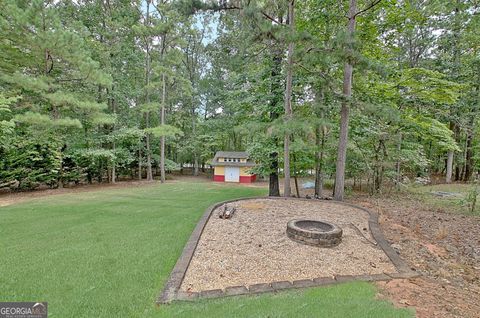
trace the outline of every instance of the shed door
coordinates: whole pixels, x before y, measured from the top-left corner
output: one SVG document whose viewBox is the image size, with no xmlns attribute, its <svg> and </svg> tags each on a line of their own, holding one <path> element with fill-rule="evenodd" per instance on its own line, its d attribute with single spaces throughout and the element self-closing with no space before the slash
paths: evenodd
<svg viewBox="0 0 480 318">
<path fill-rule="evenodd" d="M 225 181 L 228 182 L 239 182 L 240 172 L 240 171 L 239 167 L 225 167 Z"/>
</svg>

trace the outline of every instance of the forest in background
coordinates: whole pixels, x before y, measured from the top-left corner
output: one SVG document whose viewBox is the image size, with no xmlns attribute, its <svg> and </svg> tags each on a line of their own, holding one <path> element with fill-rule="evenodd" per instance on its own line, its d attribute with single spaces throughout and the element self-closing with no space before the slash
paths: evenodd
<svg viewBox="0 0 480 318">
<path fill-rule="evenodd" d="M 365 183 L 371 193 L 379 192 L 386 183 L 400 185 L 416 177 L 441 176 L 445 182 L 474 180 L 480 168 L 479 117 L 480 97 L 480 3 L 475 0 L 325 0 L 204 1 L 196 0 L 95 0 L 87 1 L 3 0 L 0 4 L 0 188 L 33 189 L 43 185 L 54 187 L 91 182 L 114 182 L 120 178 L 153 180 L 157 175 L 163 183 L 166 172 L 190 165 L 195 176 L 219 150 L 247 150 L 258 165 L 254 172 L 269 179 L 270 195 L 279 195 L 279 173 L 285 180 L 285 196 L 290 194 L 290 178 L 314 172 L 317 196 L 321 196 L 324 179 L 335 178 L 335 199 L 343 200 L 345 178 Z"/>
</svg>

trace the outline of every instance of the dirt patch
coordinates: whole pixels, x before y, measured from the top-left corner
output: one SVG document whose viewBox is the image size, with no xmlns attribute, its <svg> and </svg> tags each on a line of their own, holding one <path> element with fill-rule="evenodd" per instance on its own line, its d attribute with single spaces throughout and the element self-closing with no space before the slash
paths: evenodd
<svg viewBox="0 0 480 318">
<path fill-rule="evenodd" d="M 377 283 L 381 290 L 380 297 L 391 299 L 395 304 L 405 307 L 412 306 L 416 308 L 418 317 L 478 317 L 480 310 L 480 218 L 471 216 L 447 213 L 438 210 L 430 209 L 420 202 L 408 197 L 376 199 L 358 195 L 352 202 L 377 211 L 380 215 L 380 226 L 386 237 L 404 260 L 423 276 L 418 278 L 406 280 L 395 280 L 387 283 L 383 282 Z"/>
<path fill-rule="evenodd" d="M 232 219 L 226 221 L 217 217 L 218 211 L 214 211 L 204 230 L 182 283 L 181 290 L 192 292 L 217 289 L 224 289 L 229 286 L 249 286 L 255 284 L 325 277 L 334 277 L 338 275 L 370 275 L 386 273 L 395 273 L 396 269 L 381 248 L 376 246 L 368 224 L 369 214 L 356 208 L 329 202 L 286 200 L 255 199 L 232 203 L 237 209 Z M 285 233 L 287 221 L 300 217 L 321 220 L 336 224 L 343 229 L 342 244 L 332 248 L 322 248 L 300 244 L 289 239 Z"/>
</svg>

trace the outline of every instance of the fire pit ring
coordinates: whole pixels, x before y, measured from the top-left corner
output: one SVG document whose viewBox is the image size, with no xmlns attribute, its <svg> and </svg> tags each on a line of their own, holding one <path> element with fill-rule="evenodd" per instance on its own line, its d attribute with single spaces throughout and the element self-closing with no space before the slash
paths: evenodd
<svg viewBox="0 0 480 318">
<path fill-rule="evenodd" d="M 340 244 L 343 232 L 341 228 L 333 224 L 323 221 L 303 219 L 295 219 L 288 222 L 286 233 L 289 238 L 299 243 L 321 247 L 333 247 Z"/>
</svg>

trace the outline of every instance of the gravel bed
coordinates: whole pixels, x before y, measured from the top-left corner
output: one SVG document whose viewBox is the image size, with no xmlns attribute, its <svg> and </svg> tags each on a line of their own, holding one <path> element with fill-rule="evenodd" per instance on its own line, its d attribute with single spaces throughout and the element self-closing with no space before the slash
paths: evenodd
<svg viewBox="0 0 480 318">
<path fill-rule="evenodd" d="M 214 289 L 224 289 L 229 286 L 243 285 L 247 286 L 259 283 L 268 283 L 276 281 L 289 281 L 339 275 L 352 275 L 396 273 L 394 266 L 381 248 L 377 247 L 368 227 L 368 212 L 326 201 L 311 201 L 254 199 L 229 204 L 236 207 L 236 211 L 232 219 L 223 220 L 218 217 L 218 210 L 213 211 L 211 218 L 206 225 L 183 281 L 181 290 L 193 292 Z M 300 217 L 326 221 L 340 226 L 343 230 L 342 243 L 334 248 L 322 248 L 300 244 L 289 239 L 285 233 L 287 221 Z"/>
</svg>

